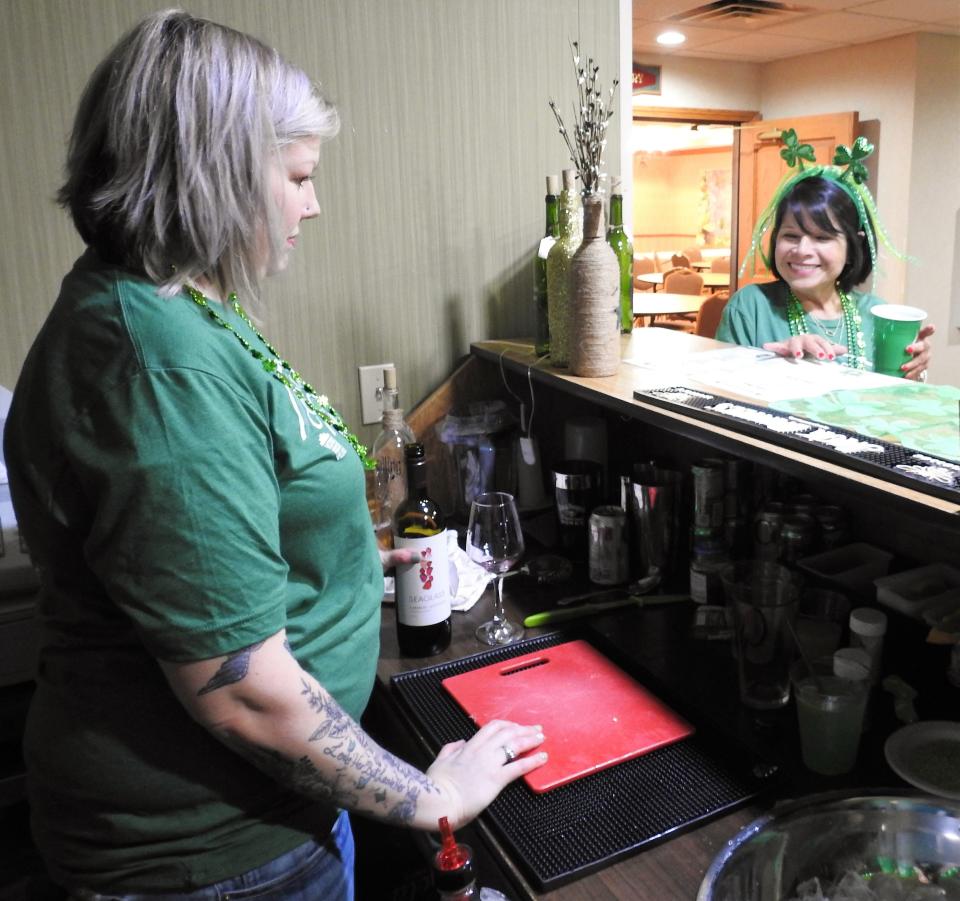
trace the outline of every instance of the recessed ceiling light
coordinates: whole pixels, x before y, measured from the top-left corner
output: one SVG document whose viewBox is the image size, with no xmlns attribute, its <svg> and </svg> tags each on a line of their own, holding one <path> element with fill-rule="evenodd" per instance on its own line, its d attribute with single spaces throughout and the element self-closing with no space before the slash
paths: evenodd
<svg viewBox="0 0 960 901">
<path fill-rule="evenodd" d="M 658 35 L 656 39 L 658 44 L 669 46 L 674 46 L 684 43 L 686 39 L 682 33 L 675 31 L 667 31 Z"/>
</svg>

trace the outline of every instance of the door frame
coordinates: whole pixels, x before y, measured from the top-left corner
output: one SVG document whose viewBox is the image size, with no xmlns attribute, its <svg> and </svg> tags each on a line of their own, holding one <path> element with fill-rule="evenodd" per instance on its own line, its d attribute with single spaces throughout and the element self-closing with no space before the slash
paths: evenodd
<svg viewBox="0 0 960 901">
<path fill-rule="evenodd" d="M 731 150 L 731 239 L 730 296 L 737 290 L 739 250 L 739 201 L 740 179 L 740 125 L 761 119 L 760 110 L 739 110 L 667 107 L 633 107 L 632 122 L 647 122 L 652 121 L 726 125 L 733 126 L 733 140 Z M 633 171 L 631 158 L 631 185 Z"/>
</svg>

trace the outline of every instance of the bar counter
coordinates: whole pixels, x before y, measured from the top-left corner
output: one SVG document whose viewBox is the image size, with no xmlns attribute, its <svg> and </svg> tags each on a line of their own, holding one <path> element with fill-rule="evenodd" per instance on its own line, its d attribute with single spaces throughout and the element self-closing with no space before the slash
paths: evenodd
<svg viewBox="0 0 960 901">
<path fill-rule="evenodd" d="M 693 639 L 690 632 L 695 606 L 692 602 L 660 607 L 625 608 L 573 623 L 574 637 L 592 637 L 632 661 L 658 685 L 669 687 L 668 701 L 697 727 L 729 741 L 732 750 L 776 762 L 777 775 L 762 792 L 741 806 L 671 834 L 615 862 L 546 892 L 538 893 L 482 815 L 463 835 L 479 853 L 482 879 L 514 899 L 546 899 L 550 901 L 693 901 L 711 860 L 740 829 L 781 801 L 825 791 L 872 789 L 894 794 L 913 792 L 889 767 L 883 755 L 884 740 L 899 726 L 888 694 L 877 688 L 871 703 L 869 728 L 862 738 L 856 769 L 846 776 L 822 777 L 805 770 L 800 759 L 795 706 L 767 712 L 750 711 L 739 703 L 735 660 L 729 642 Z M 504 341 L 474 345 L 472 361 L 498 378 L 513 396 L 536 390 L 541 443 L 561 447 L 557 421 L 582 409 L 607 415 L 630 426 L 642 423 L 645 441 L 661 433 L 694 456 L 715 449 L 796 473 L 850 505 L 859 526 L 885 528 L 884 516 L 893 515 L 902 528 L 890 530 L 888 547 L 909 563 L 945 559 L 957 544 L 957 505 L 913 489 L 894 488 L 873 477 L 690 419 L 634 400 L 633 390 L 644 381 L 643 373 L 628 365 L 610 379 L 579 379 L 554 370 L 534 358 L 529 343 Z M 475 627 L 490 617 L 492 606 L 491 587 L 468 613 L 454 613 L 452 645 L 438 657 L 413 660 L 399 656 L 392 606 L 384 605 L 381 632 L 382 646 L 372 706 L 382 731 L 376 736 L 393 751 L 425 767 L 436 753 L 391 689 L 390 677 L 489 650 L 474 638 Z M 954 718 L 956 701 L 944 678 L 949 649 L 925 645 L 926 626 L 890 611 L 884 673 L 899 672 L 918 690 L 917 708 L 921 719 Z M 546 588 L 521 575 L 505 581 L 505 608 L 514 621 L 553 606 L 557 598 L 593 589 L 579 568 L 572 584 Z M 718 346 L 716 342 L 673 334 L 667 338 L 686 354 Z M 664 591 L 686 591 L 682 574 Z M 526 631 L 525 639 L 557 630 L 558 626 Z M 916 550 L 931 555 L 917 561 Z M 653 341 L 650 334 L 632 340 Z"/>
</svg>

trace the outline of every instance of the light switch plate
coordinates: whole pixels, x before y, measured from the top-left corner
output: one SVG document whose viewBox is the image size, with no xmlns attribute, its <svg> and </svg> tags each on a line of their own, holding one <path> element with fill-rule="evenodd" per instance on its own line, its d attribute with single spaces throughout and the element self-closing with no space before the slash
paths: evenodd
<svg viewBox="0 0 960 901">
<path fill-rule="evenodd" d="M 380 422 L 382 417 L 382 391 L 384 384 L 383 369 L 395 365 L 392 363 L 383 363 L 358 367 L 362 418 L 363 424 L 371 424 Z"/>
</svg>

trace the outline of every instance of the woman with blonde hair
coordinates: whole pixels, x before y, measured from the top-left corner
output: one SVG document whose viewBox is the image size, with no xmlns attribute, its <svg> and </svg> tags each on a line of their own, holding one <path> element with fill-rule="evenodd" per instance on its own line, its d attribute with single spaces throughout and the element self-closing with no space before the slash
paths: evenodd
<svg viewBox="0 0 960 901">
<path fill-rule="evenodd" d="M 18 521 L 41 574 L 39 669 L 24 740 L 32 829 L 52 879 L 77 899 L 353 898 L 352 841 L 346 810 L 427 831 L 444 815 L 457 827 L 478 814 L 506 784 L 542 763 L 540 728 L 497 721 L 470 740 L 447 746 L 424 773 L 377 747 L 357 723 L 373 687 L 378 647 L 383 574 L 364 499 L 365 450 L 332 407 L 268 343 L 241 304 L 255 304 L 262 279 L 285 268 L 305 222 L 319 214 L 313 181 L 322 142 L 337 132 L 337 112 L 303 73 L 255 38 L 173 9 L 147 17 L 123 37 L 94 72 L 76 114 L 61 200 L 89 248 L 63 280 L 59 297 L 25 361 L 6 428 L 6 457 Z"/>
</svg>

